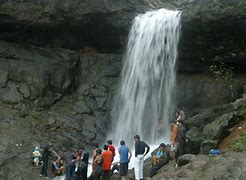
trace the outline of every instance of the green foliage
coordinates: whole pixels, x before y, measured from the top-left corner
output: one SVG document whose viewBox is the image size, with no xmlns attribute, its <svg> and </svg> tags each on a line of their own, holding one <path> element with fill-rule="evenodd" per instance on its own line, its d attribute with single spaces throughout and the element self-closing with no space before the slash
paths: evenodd
<svg viewBox="0 0 246 180">
<path fill-rule="evenodd" d="M 233 72 L 233 67 L 231 67 L 227 65 L 226 65 L 222 62 L 214 64 L 213 63 L 210 67 L 210 70 L 215 76 L 216 81 L 223 84 L 227 86 L 231 86 L 232 85 L 234 73 Z"/>
<path fill-rule="evenodd" d="M 241 151 L 246 150 L 246 132 L 243 132 L 239 138 L 238 140 L 237 138 L 237 140 L 233 142 L 232 147 L 233 150 L 236 151 Z"/>
</svg>

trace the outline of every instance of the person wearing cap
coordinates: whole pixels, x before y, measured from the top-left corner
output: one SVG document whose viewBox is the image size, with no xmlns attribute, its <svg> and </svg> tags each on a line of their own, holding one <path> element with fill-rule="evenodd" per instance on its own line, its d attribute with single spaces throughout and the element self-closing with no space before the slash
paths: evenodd
<svg viewBox="0 0 246 180">
<path fill-rule="evenodd" d="M 169 163 L 169 160 L 171 160 L 171 157 L 169 152 L 167 151 L 166 146 L 164 143 L 161 143 L 159 146 L 157 151 L 155 155 L 154 156 L 156 160 L 155 164 L 152 165 L 150 173 L 150 177 L 152 177 L 157 174 L 157 172 L 160 168 Z"/>
</svg>

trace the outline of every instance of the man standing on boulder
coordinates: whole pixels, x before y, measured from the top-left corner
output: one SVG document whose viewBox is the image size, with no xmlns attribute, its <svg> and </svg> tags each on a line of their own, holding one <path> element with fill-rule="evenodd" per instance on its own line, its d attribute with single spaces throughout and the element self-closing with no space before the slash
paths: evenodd
<svg viewBox="0 0 246 180">
<path fill-rule="evenodd" d="M 135 169 L 135 179 L 138 180 L 143 179 L 143 168 L 144 156 L 149 152 L 150 148 L 146 143 L 140 140 L 140 136 L 139 135 L 135 135 L 134 137 L 135 143 L 135 156 L 136 160 L 135 165 L 134 171 Z"/>
</svg>

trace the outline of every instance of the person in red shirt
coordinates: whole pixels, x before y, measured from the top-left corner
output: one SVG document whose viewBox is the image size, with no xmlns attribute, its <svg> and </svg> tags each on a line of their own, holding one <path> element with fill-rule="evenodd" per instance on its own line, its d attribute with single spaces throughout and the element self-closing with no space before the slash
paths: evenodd
<svg viewBox="0 0 246 180">
<path fill-rule="evenodd" d="M 112 152 L 113 158 L 112 159 L 112 163 L 114 160 L 115 152 L 115 148 L 113 144 L 112 145 L 112 140 L 108 140 L 107 142 L 108 148 L 108 150 Z"/>
<path fill-rule="evenodd" d="M 104 150 L 101 155 L 103 159 L 102 170 L 103 170 L 102 179 L 103 180 L 110 180 L 110 173 L 111 165 L 113 157 L 113 155 L 111 151 L 109 150 L 108 145 L 105 144 L 103 147 Z"/>
</svg>

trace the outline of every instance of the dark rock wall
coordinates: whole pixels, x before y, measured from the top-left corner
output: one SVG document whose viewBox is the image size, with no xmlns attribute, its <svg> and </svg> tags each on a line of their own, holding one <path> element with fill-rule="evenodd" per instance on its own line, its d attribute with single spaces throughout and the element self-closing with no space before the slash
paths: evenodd
<svg viewBox="0 0 246 180">
<path fill-rule="evenodd" d="M 8 43 L 1 41 L 0 44 L 1 53 L 0 62 L 1 66 L 0 67 L 1 74 L 0 75 L 1 83 L 0 92 L 0 98 L 3 103 L 16 104 L 27 104 L 32 103 L 29 105 L 39 107 L 46 106 L 46 107 L 51 105 L 58 100 L 65 94 L 70 92 L 77 87 L 75 82 L 77 75 L 76 73 L 79 60 L 78 53 L 69 50 L 52 48 L 49 49 L 45 48 L 36 48 L 36 47 L 18 44 Z"/>
<path fill-rule="evenodd" d="M 104 124 L 106 128 L 109 120 L 109 116 L 103 121 L 105 114 L 110 112 L 109 107 L 110 109 L 113 94 L 115 90 L 121 67 L 121 56 L 112 54 L 101 54 L 93 51 L 86 53 L 79 51 L 76 52 L 71 50 L 50 48 L 42 48 L 25 45 L 23 46 L 11 43 L 1 42 L 1 55 L 0 59 L 1 77 L 0 97 L 1 103 L 7 104 L 11 107 L 21 111 L 27 115 L 34 111 L 53 111 L 54 108 L 57 113 L 60 111 L 70 113 L 74 117 L 80 116 L 78 120 L 84 121 L 84 119 L 89 119 L 88 125 L 93 122 L 95 128 L 92 134 L 88 134 L 88 138 L 96 140 L 96 130 L 96 120 L 103 120 L 97 124 Z M 91 131 L 85 126 L 85 131 Z M 78 132 L 82 126 L 78 125 Z M 106 136 L 103 133 L 102 137 Z"/>
<path fill-rule="evenodd" d="M 0 39 L 15 42 L 25 42 L 40 46 L 46 46 L 70 48 L 78 49 L 88 44 L 102 51 L 111 52 L 109 53 L 116 52 L 124 45 L 131 23 L 137 12 L 143 12 L 145 3 L 141 1 L 136 1 L 130 0 L 126 1 L 98 0 L 86 0 L 82 1 L 78 0 L 68 0 L 70 1 L 56 0 L 49 1 L 43 0 L 39 1 L 35 0 L 31 0 L 27 1 L 0 1 L 0 22 L 1 32 Z"/>
<path fill-rule="evenodd" d="M 56 0 L 49 1 L 43 0 L 37 1 L 33 0 L 23 1 L 6 1 L 0 1 L 0 39 L 7 41 L 32 44 L 38 46 L 59 47 L 77 49 L 88 45 L 95 47 L 98 51 L 110 53 L 114 52 L 121 53 L 124 48 L 132 21 L 136 14 L 149 10 L 164 7 L 170 9 L 177 9 L 182 11 L 182 32 L 179 51 L 180 63 L 179 71 L 184 72 L 206 72 L 209 65 L 213 62 L 221 61 L 229 63 L 231 65 L 236 66 L 237 70 L 242 72 L 245 67 L 245 36 L 246 26 L 244 20 L 246 16 L 246 4 L 244 0 L 207 0 L 203 1 L 199 0 L 178 0 L 174 1 L 168 0 L 151 0 L 137 1 L 129 0 L 125 1 L 121 0 L 117 1 L 109 0 L 84 0 L 86 1 L 72 0 L 68 1 Z"/>
<path fill-rule="evenodd" d="M 243 92 L 243 87 L 246 83 L 246 75 L 244 74 L 235 75 L 232 80 L 232 82 L 230 85 L 226 84 L 222 81 L 217 81 L 213 75 L 202 74 L 178 74 L 177 79 L 177 89 L 176 96 L 177 108 L 182 109 L 187 113 L 187 117 L 191 117 L 196 114 L 201 112 L 210 107 L 219 105 L 234 101 L 242 96 Z"/>
</svg>

